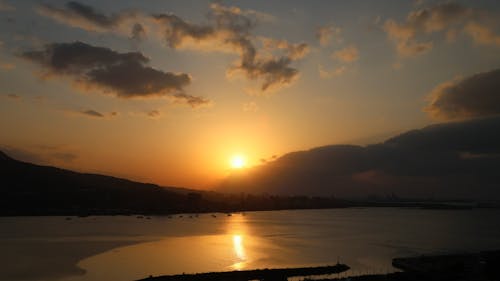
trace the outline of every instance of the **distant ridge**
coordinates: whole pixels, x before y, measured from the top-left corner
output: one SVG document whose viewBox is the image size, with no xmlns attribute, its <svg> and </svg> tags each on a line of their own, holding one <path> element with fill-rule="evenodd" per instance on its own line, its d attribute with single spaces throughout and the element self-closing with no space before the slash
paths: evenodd
<svg viewBox="0 0 500 281">
<path fill-rule="evenodd" d="M 81 173 L 49 166 L 43 166 L 19 161 L 12 158 L 0 150 L 0 215 L 70 214 L 83 215 L 97 213 L 101 214 L 132 213 L 167 213 L 192 210 L 186 204 L 186 197 L 188 193 L 198 191 L 181 188 L 163 187 L 154 184 L 137 182 L 129 180 L 105 175 Z"/>
</svg>

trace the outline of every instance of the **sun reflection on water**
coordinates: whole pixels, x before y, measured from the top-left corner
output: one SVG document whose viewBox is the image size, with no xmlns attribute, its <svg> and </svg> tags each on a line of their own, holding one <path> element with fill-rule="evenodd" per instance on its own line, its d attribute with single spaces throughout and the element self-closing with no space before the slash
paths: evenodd
<svg viewBox="0 0 500 281">
<path fill-rule="evenodd" d="M 227 231 L 232 239 L 233 249 L 235 260 L 231 267 L 231 268 L 236 270 L 240 270 L 245 268 L 247 263 L 247 253 L 245 249 L 244 239 L 248 235 L 246 231 L 245 220 L 244 216 L 238 215 L 240 216 L 232 216 L 231 220 L 229 221 Z"/>
</svg>

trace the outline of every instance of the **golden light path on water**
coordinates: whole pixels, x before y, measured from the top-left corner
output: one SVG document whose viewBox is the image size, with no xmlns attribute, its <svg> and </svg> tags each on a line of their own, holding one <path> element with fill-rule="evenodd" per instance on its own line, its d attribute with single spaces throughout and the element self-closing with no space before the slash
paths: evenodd
<svg viewBox="0 0 500 281">
<path fill-rule="evenodd" d="M 245 215 L 239 215 L 237 216 L 231 216 L 228 225 L 228 232 L 232 234 L 233 249 L 236 261 L 230 267 L 235 270 L 239 270 L 244 269 L 247 262 L 247 254 L 245 250 L 244 239 L 247 234 L 246 230 L 245 221 Z"/>
<path fill-rule="evenodd" d="M 241 262 L 234 263 L 231 267 L 237 270 L 244 268 L 246 257 L 243 241 L 243 239 L 241 235 L 233 235 L 233 243 L 234 251 L 236 256 L 240 261 Z"/>
</svg>

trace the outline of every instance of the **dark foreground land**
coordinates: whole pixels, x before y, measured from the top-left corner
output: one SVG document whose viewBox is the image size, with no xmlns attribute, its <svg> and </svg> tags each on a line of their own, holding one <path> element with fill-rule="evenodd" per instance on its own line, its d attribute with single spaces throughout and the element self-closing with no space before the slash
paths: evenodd
<svg viewBox="0 0 500 281">
<path fill-rule="evenodd" d="M 317 278 L 310 279 L 312 275 L 318 277 L 322 275 L 341 273 L 349 270 L 348 266 L 343 264 L 339 264 L 332 266 L 301 268 L 271 269 L 239 271 L 173 275 L 153 277 L 152 276 L 138 281 L 246 281 L 251 280 L 274 281 L 283 281 L 290 277 L 304 277 L 303 280 L 326 281 L 466 281 L 496 281 L 500 280 L 500 251 L 488 251 L 471 254 L 463 254 L 432 256 L 424 256 L 393 259 L 393 266 L 403 271 L 386 274 L 357 276 L 344 278 L 324 279 Z"/>
</svg>

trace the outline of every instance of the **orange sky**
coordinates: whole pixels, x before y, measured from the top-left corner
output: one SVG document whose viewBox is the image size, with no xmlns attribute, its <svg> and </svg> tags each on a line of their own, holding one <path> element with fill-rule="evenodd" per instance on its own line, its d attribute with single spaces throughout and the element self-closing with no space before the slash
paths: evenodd
<svg viewBox="0 0 500 281">
<path fill-rule="evenodd" d="M 406 130 L 439 121 L 423 110 L 429 103 L 429 94 L 441 83 L 496 67 L 500 63 L 498 25 L 493 19 L 499 10 L 497 1 L 460 1 L 458 12 L 446 18 L 443 13 L 452 4 L 418 3 L 414 1 L 355 1 L 290 1 L 285 5 L 263 1 L 233 1 L 217 5 L 207 1 L 191 3 L 184 1 L 119 2 L 93 1 L 72 5 L 54 1 L 41 5 L 34 1 L 6 1 L 0 10 L 2 24 L 0 28 L 0 148 L 20 159 L 88 172 L 96 172 L 164 185 L 203 188 L 213 187 L 232 171 L 230 160 L 234 154 L 242 154 L 250 167 L 292 151 L 339 143 L 369 144 Z M 74 62 L 72 66 L 62 66 L 46 58 L 67 50 L 63 62 Z M 411 17 L 424 9 L 436 16 L 421 23 Z M 172 32 L 175 21 L 182 21 L 188 28 Z M 97 17 L 86 17 L 80 12 L 87 5 Z M 473 21 L 473 14 L 489 11 L 482 21 Z M 128 70 L 124 75 L 115 70 L 116 65 Z M 93 63 L 84 64 L 81 58 L 88 58 Z M 97 70 L 109 71 L 98 76 Z"/>
</svg>

